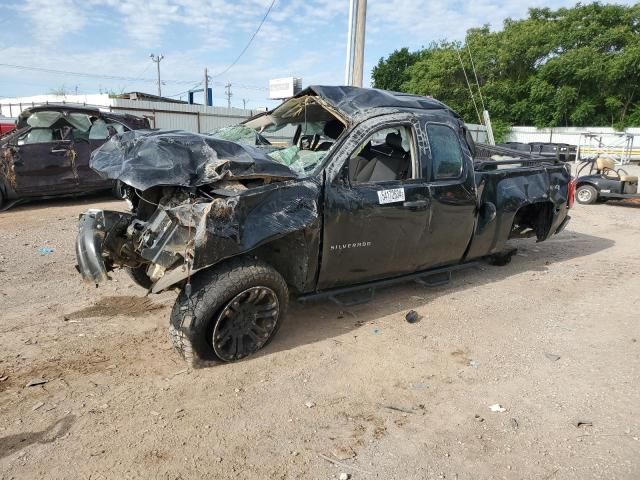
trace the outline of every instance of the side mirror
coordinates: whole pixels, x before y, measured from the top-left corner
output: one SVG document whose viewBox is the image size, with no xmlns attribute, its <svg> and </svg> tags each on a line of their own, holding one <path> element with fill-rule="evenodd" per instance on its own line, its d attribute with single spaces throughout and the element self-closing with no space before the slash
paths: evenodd
<svg viewBox="0 0 640 480">
<path fill-rule="evenodd" d="M 497 215 L 497 211 L 496 207 L 493 203 L 489 202 L 484 202 L 480 208 L 478 214 L 478 224 L 477 231 L 480 232 L 489 224 L 494 221 Z"/>
</svg>

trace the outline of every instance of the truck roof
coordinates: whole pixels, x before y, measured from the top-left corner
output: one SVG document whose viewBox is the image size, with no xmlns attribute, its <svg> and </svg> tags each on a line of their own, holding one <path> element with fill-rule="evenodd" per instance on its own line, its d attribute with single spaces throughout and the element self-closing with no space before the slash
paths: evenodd
<svg viewBox="0 0 640 480">
<path fill-rule="evenodd" d="M 371 88 L 365 88 L 349 86 L 327 86 L 315 85 L 307 88 L 295 96 L 302 97 L 308 95 L 315 95 L 321 98 L 344 116 L 350 118 L 357 116 L 372 108 L 392 107 L 402 110 L 416 109 L 423 110 L 437 110 L 446 111 L 456 118 L 460 118 L 456 112 L 443 103 L 430 97 Z"/>
</svg>

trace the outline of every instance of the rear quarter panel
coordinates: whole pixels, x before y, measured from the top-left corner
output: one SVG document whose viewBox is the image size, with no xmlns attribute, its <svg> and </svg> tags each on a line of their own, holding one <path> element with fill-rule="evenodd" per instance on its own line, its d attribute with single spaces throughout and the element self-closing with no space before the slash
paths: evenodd
<svg viewBox="0 0 640 480">
<path fill-rule="evenodd" d="M 566 165 L 529 167 L 481 172 L 476 172 L 476 182 L 478 190 L 479 205 L 489 201 L 496 206 L 497 214 L 495 219 L 480 230 L 477 227 L 466 259 L 477 258 L 503 250 L 508 239 L 517 211 L 524 206 L 541 202 L 551 202 L 553 206 L 553 214 L 549 231 L 549 235 L 556 231 L 567 215 L 568 187 L 571 176 Z"/>
</svg>

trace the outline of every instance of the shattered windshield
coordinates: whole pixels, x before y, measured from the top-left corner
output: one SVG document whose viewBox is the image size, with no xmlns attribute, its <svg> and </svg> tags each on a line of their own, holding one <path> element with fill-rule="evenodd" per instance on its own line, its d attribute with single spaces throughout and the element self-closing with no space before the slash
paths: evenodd
<svg viewBox="0 0 640 480">
<path fill-rule="evenodd" d="M 219 139 L 232 141 L 243 144 L 256 146 L 259 145 L 270 145 L 270 142 L 255 130 L 243 125 L 234 125 L 236 126 L 223 127 L 208 133 L 213 137 Z"/>
<path fill-rule="evenodd" d="M 256 136 L 267 141 L 267 145 L 255 142 L 251 144 L 263 150 L 273 160 L 288 167 L 300 176 L 306 176 L 312 174 L 321 163 L 345 129 L 345 125 L 317 101 L 316 97 L 306 96 L 291 99 L 285 102 L 271 112 L 251 119 L 236 128 L 245 128 L 246 138 L 252 138 L 248 131 L 253 131 Z"/>
</svg>

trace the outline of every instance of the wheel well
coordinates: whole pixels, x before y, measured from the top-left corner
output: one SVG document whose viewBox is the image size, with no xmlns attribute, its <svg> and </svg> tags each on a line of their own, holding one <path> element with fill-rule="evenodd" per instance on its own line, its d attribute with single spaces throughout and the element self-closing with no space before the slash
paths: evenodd
<svg viewBox="0 0 640 480">
<path fill-rule="evenodd" d="M 314 275 L 313 269 L 314 259 L 309 259 L 309 251 L 315 251 L 308 246 L 309 240 L 306 236 L 304 231 L 299 231 L 270 242 L 257 248 L 245 255 L 257 258 L 269 264 L 282 275 L 290 289 L 298 293 L 306 291 L 309 281 L 309 277 Z"/>
<path fill-rule="evenodd" d="M 579 181 L 576 185 L 576 189 L 586 185 L 590 186 L 594 188 L 598 191 L 600 191 L 599 190 L 598 186 L 591 182 L 585 181 Z"/>
<path fill-rule="evenodd" d="M 553 219 L 554 203 L 546 201 L 523 205 L 515 214 L 509 238 L 527 238 L 535 236 L 540 241 L 544 240 L 548 235 Z"/>
</svg>

